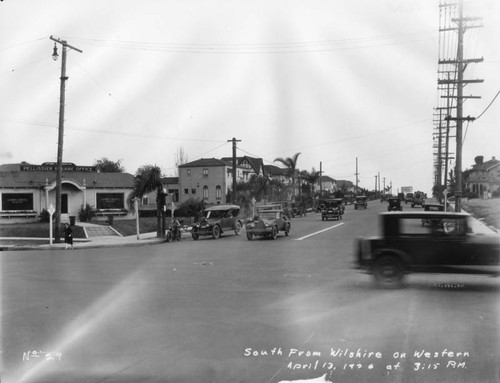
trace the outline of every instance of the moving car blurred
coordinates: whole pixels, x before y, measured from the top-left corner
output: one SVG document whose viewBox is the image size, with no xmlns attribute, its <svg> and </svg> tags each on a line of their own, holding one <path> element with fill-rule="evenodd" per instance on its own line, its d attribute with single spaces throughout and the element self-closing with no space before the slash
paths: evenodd
<svg viewBox="0 0 500 383">
<path fill-rule="evenodd" d="M 273 210 L 267 209 L 260 209 L 255 217 L 247 219 L 246 226 L 245 224 L 247 239 L 252 240 L 254 236 L 262 236 L 271 239 L 276 239 L 279 232 L 283 232 L 287 236 L 289 235 L 291 228 L 290 220 L 282 209 L 277 209 Z"/>
<path fill-rule="evenodd" d="M 203 212 L 203 216 L 200 221 L 194 224 L 192 228 L 192 237 L 195 241 L 201 236 L 206 236 L 210 235 L 215 239 L 217 239 L 224 233 L 234 230 L 236 235 L 240 234 L 243 226 L 242 224 L 242 220 L 238 217 L 240 209 L 239 205 L 217 205 L 205 209 Z"/>
<path fill-rule="evenodd" d="M 355 258 L 358 268 L 368 273 L 373 274 L 378 285 L 387 288 L 396 288 L 401 286 L 405 275 L 409 273 L 444 273 L 500 275 L 500 237 L 474 234 L 470 230 L 470 216 L 466 213 L 442 212 L 399 212 L 395 213 L 381 213 L 380 218 L 381 235 L 377 237 L 358 238 L 356 245 Z M 439 225 L 421 226 L 421 219 L 439 222 Z"/>
</svg>

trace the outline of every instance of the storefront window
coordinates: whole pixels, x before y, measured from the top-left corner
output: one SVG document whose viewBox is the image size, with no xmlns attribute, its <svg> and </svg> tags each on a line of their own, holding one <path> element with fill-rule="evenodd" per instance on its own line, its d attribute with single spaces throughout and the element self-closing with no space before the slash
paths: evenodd
<svg viewBox="0 0 500 383">
<path fill-rule="evenodd" d="M 96 205 L 97 209 L 124 209 L 124 193 L 96 193 Z"/>
<path fill-rule="evenodd" d="M 33 193 L 2 193 L 2 211 L 13 210 L 34 210 L 33 199 Z"/>
</svg>

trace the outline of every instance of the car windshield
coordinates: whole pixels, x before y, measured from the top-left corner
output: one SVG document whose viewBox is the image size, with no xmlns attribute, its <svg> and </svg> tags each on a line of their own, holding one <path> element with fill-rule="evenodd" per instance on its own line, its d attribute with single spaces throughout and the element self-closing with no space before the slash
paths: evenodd
<svg viewBox="0 0 500 383">
<path fill-rule="evenodd" d="M 260 218 L 268 220 L 273 220 L 271 219 L 279 218 L 279 212 L 269 211 L 262 211 L 260 214 Z"/>
<path fill-rule="evenodd" d="M 203 212 L 205 213 L 204 214 L 205 218 L 210 219 L 210 218 L 214 219 L 215 218 L 223 218 L 227 212 L 228 211 L 218 210 L 208 210 Z"/>
</svg>

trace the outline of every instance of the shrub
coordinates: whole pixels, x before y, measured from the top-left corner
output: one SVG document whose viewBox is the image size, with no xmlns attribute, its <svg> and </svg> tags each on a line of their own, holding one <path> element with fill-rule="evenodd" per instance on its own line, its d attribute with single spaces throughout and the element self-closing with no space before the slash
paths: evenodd
<svg viewBox="0 0 500 383">
<path fill-rule="evenodd" d="M 87 203 L 85 207 L 82 205 L 78 214 L 79 220 L 81 222 L 90 222 L 93 217 L 95 216 L 95 208 Z"/>
<path fill-rule="evenodd" d="M 48 223 L 50 219 L 50 214 L 47 209 L 43 209 L 40 214 L 39 216 L 40 222 L 44 222 Z M 54 215 L 53 218 L 54 220 Z"/>
</svg>

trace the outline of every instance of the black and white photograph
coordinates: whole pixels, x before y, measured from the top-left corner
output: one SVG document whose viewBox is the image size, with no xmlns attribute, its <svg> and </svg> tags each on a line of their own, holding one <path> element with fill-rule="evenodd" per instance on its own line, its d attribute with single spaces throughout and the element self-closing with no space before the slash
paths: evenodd
<svg viewBox="0 0 500 383">
<path fill-rule="evenodd" d="M 500 2 L 496 0 L 232 0 L 87 0 L 0 0 L 0 379 L 2 383 L 436 383 L 500 383 Z"/>
</svg>

